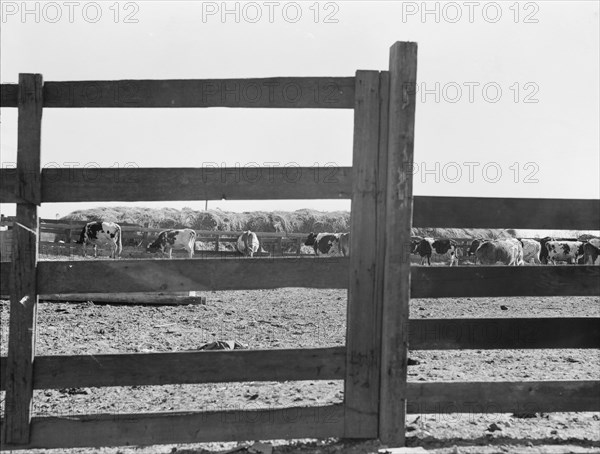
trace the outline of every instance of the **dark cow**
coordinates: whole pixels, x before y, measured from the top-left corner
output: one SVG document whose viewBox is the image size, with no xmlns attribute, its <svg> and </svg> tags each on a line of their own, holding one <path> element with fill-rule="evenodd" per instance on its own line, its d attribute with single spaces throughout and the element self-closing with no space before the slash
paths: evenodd
<svg viewBox="0 0 600 454">
<path fill-rule="evenodd" d="M 191 229 L 173 229 L 160 232 L 156 240 L 147 246 L 147 252 L 157 252 L 159 251 L 163 253 L 167 252 L 170 259 L 172 258 L 172 249 L 185 249 L 188 253 L 190 259 L 193 258 L 196 236 L 196 232 Z"/>
<path fill-rule="evenodd" d="M 330 233 L 322 233 L 316 234 L 311 232 L 308 237 L 304 244 L 308 246 L 313 246 L 314 251 L 315 255 L 324 254 L 335 254 L 340 252 L 339 243 L 339 235 Z"/>
<path fill-rule="evenodd" d="M 596 239 L 591 239 L 583 245 L 584 255 L 584 264 L 591 265 L 600 264 L 599 255 L 600 257 L 600 240 Z M 595 263 L 598 261 L 599 263 Z"/>
<path fill-rule="evenodd" d="M 488 240 L 474 240 L 469 248 L 468 253 L 470 255 L 474 253 L 476 257 L 476 262 L 485 265 L 494 265 L 499 262 L 505 265 L 510 265 L 514 266 L 523 265 L 523 246 L 519 240 L 512 238 L 504 238 L 506 239 Z"/>
<path fill-rule="evenodd" d="M 237 241 L 237 248 L 239 252 L 246 256 L 252 257 L 258 251 L 260 246 L 258 238 L 256 234 L 249 230 L 240 235 Z"/>
<path fill-rule="evenodd" d="M 94 257 L 97 257 L 97 245 L 108 245 L 111 249 L 111 258 L 116 259 L 122 253 L 122 235 L 121 228 L 118 224 L 111 222 L 94 221 L 86 224 L 82 229 L 79 240 L 75 243 L 83 245 L 82 249 L 84 258 L 86 255 L 86 248 L 88 244 L 92 244 L 94 249 Z"/>
<path fill-rule="evenodd" d="M 456 241 L 449 239 L 439 239 L 435 240 L 432 238 L 425 238 L 418 243 L 413 252 L 421 256 L 421 265 L 426 264 L 431 265 L 430 261 L 432 254 L 443 256 L 444 255 L 450 259 L 449 266 L 451 266 L 455 263 L 458 264 L 457 251 L 457 245 Z"/>
<path fill-rule="evenodd" d="M 559 261 L 563 261 L 569 263 L 577 264 L 580 258 L 584 257 L 584 243 L 580 241 L 549 241 L 545 243 L 548 255 L 548 262 L 555 264 Z"/>
</svg>

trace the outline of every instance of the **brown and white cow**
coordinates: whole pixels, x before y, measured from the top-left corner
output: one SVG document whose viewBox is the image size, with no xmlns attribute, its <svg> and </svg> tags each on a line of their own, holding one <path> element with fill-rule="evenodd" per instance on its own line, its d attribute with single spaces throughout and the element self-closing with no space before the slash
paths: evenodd
<svg viewBox="0 0 600 454">
<path fill-rule="evenodd" d="M 589 265 L 593 265 L 600 264 L 600 240 L 596 240 L 592 239 L 583 245 L 584 251 L 584 264 Z"/>
<path fill-rule="evenodd" d="M 151 252 L 154 253 L 159 251 L 164 254 L 167 253 L 170 260 L 172 257 L 172 249 L 185 249 L 188 253 L 190 259 L 193 258 L 195 246 L 196 234 L 194 230 L 185 228 L 187 229 L 173 229 L 160 232 L 157 238 L 147 246 L 147 252 Z"/>
<path fill-rule="evenodd" d="M 243 233 L 239 237 L 237 241 L 237 250 L 245 256 L 253 257 L 254 254 L 259 251 L 260 245 L 257 235 L 253 231 L 248 230 Z"/>
<path fill-rule="evenodd" d="M 523 261 L 527 263 L 533 261 L 533 263 L 539 264 L 541 263 L 540 259 L 541 245 L 538 240 L 532 239 L 521 238 L 517 240 L 521 242 L 523 249 Z"/>
<path fill-rule="evenodd" d="M 430 259 L 433 254 L 446 257 L 450 260 L 449 265 L 450 267 L 454 264 L 458 265 L 457 250 L 457 245 L 456 241 L 449 239 L 439 239 L 435 240 L 432 238 L 425 238 L 418 242 L 413 252 L 421 256 L 421 264 L 424 265 L 426 261 L 428 265 L 432 265 Z"/>
<path fill-rule="evenodd" d="M 83 256 L 86 257 L 86 248 L 88 244 L 92 244 L 94 249 L 94 257 L 97 257 L 97 245 L 108 245 L 111 249 L 111 258 L 116 259 L 122 253 L 122 235 L 121 228 L 118 224 L 111 222 L 94 221 L 86 224 L 81 231 L 79 240 L 75 242 L 82 245 Z"/>
<path fill-rule="evenodd" d="M 475 253 L 476 258 L 476 262 L 485 265 L 495 265 L 500 262 L 505 265 L 514 266 L 523 265 L 523 247 L 520 241 L 513 238 L 505 238 L 507 239 L 487 240 L 474 240 L 469 249 L 469 254 Z"/>
<path fill-rule="evenodd" d="M 340 254 L 339 234 L 329 233 L 322 233 L 316 234 L 311 232 L 308 237 L 304 244 L 308 246 L 312 246 L 315 253 L 315 255 L 324 254 Z"/>
<path fill-rule="evenodd" d="M 584 256 L 584 243 L 581 241 L 549 241 L 545 244 L 548 254 L 548 262 L 554 264 L 560 261 L 576 264 L 580 258 Z"/>
<path fill-rule="evenodd" d="M 350 252 L 350 242 L 349 233 L 342 233 L 338 235 L 339 245 L 339 249 L 342 255 L 345 256 L 349 256 Z"/>
</svg>

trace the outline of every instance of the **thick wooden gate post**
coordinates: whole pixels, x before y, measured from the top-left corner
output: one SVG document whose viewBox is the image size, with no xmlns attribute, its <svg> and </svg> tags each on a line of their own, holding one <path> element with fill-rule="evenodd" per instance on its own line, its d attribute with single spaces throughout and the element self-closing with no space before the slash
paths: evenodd
<svg viewBox="0 0 600 454">
<path fill-rule="evenodd" d="M 351 438 L 376 438 L 378 420 L 380 359 L 380 325 L 383 290 L 383 259 L 385 224 L 385 189 L 387 148 L 386 144 L 387 132 L 382 130 L 387 126 L 387 94 L 388 76 L 375 71 L 356 71 L 354 126 L 353 179 L 351 215 L 350 248 L 350 268 L 347 317 L 345 399 L 345 436 Z"/>
<path fill-rule="evenodd" d="M 36 312 L 37 300 L 36 271 L 38 256 L 38 236 L 39 232 L 37 207 L 41 202 L 41 178 L 40 167 L 42 100 L 42 76 L 37 74 L 19 74 L 17 175 L 16 194 L 18 199 L 16 217 L 13 227 L 13 251 L 11 281 L 11 295 L 8 350 L 6 378 L 6 400 L 4 426 L 4 442 L 8 444 L 24 444 L 29 442 L 33 389 L 33 362 L 35 354 Z"/>
<path fill-rule="evenodd" d="M 391 47 L 390 58 L 390 90 L 389 113 L 386 216 L 386 247 L 382 317 L 381 370 L 381 382 L 379 416 L 379 438 L 383 443 L 405 445 L 405 427 L 407 383 L 408 328 L 410 289 L 410 248 L 412 220 L 412 178 L 415 117 L 417 53 L 417 43 L 397 42 Z"/>
</svg>

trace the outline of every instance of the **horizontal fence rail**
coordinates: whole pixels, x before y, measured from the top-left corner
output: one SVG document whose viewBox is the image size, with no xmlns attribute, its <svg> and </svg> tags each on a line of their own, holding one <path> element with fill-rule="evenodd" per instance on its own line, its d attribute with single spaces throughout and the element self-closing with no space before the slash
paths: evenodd
<svg viewBox="0 0 600 454">
<path fill-rule="evenodd" d="M 254 168 L 180 168 L 162 169 L 158 168 L 88 169 L 42 169 L 42 202 L 159 201 L 213 200 L 304 199 L 348 199 L 352 197 L 352 172 L 350 167 L 260 167 Z M 414 196 L 413 227 L 449 227 L 543 229 L 600 230 L 600 204 L 595 199 L 536 199 Z M 0 203 L 15 203 L 21 200 L 15 195 L 16 173 L 13 169 L 1 169 L 0 174 Z"/>
<path fill-rule="evenodd" d="M 344 437 L 344 416 L 345 410 L 343 404 L 317 407 L 298 407 L 232 410 L 197 412 L 102 415 L 88 415 L 61 417 L 32 417 L 32 436 L 29 444 L 22 447 L 41 448 L 91 447 L 106 445 L 108 439 L 112 445 L 144 445 L 174 443 L 194 443 L 224 440 L 315 438 Z M 407 387 L 407 414 L 489 413 L 514 413 L 518 414 L 540 412 L 585 411 L 597 411 L 600 406 L 600 381 L 585 380 L 579 381 L 483 382 L 408 382 Z"/>
<path fill-rule="evenodd" d="M 319 108 L 352 109 L 354 105 L 355 77 L 275 77 L 271 78 L 238 79 L 136 80 L 45 82 L 43 88 L 43 107 L 75 108 L 79 107 L 98 108 L 124 108 L 226 107 L 263 108 Z M 2 84 L 0 88 L 1 97 L 0 107 L 17 107 L 18 93 L 18 84 Z"/>
<path fill-rule="evenodd" d="M 42 261 L 38 263 L 37 283 L 39 294 L 76 293 L 105 293 L 108 288 L 113 292 L 165 292 L 268 289 L 286 287 L 337 288 L 348 288 L 349 259 L 341 257 L 307 257 L 243 258 L 152 260 L 132 260 Z M 546 296 L 594 296 L 600 294 L 600 266 L 566 265 L 562 266 L 512 266 L 430 267 L 412 266 L 411 298 L 453 297 Z M 0 294 L 8 294 L 11 275 L 9 262 L 2 262 L 0 269 Z"/>
<path fill-rule="evenodd" d="M 344 379 L 346 350 L 343 346 L 327 348 L 218 351 L 201 351 L 73 356 L 38 356 L 34 364 L 34 389 L 77 387 L 129 386 L 254 381 L 317 380 Z M 493 319 L 411 319 L 409 325 L 409 350 L 483 349 L 529 349 L 600 348 L 600 318 L 515 318 Z M 0 369 L 5 372 L 5 357 L 0 357 Z M 0 389 L 4 390 L 5 379 L 4 374 L 0 376 Z"/>
</svg>

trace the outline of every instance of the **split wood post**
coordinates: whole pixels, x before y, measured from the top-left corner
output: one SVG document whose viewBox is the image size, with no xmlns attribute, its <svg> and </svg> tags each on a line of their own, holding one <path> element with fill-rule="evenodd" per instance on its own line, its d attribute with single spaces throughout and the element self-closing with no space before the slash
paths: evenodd
<svg viewBox="0 0 600 454">
<path fill-rule="evenodd" d="M 352 438 L 376 438 L 378 434 L 378 425 L 380 358 L 380 326 L 383 289 L 383 246 L 385 222 L 385 196 L 386 166 L 381 164 L 382 155 L 387 157 L 386 135 L 381 129 L 387 125 L 381 120 L 387 117 L 387 76 L 376 71 L 357 71 L 355 90 L 352 203 L 351 207 L 352 219 L 350 235 L 350 259 L 346 343 L 347 349 L 345 387 L 345 436 Z"/>
<path fill-rule="evenodd" d="M 410 249 L 412 218 L 412 176 L 414 140 L 416 71 L 417 67 L 417 44 L 409 42 L 397 42 L 391 47 L 390 58 L 390 84 L 387 177 L 385 267 L 383 302 L 381 325 L 381 388 L 379 414 L 379 438 L 384 444 L 404 446 L 405 441 L 405 427 L 407 388 L 408 327 L 410 291 Z"/>
<path fill-rule="evenodd" d="M 219 250 L 219 243 L 220 237 L 218 234 L 215 239 L 215 251 L 218 252 Z"/>
<path fill-rule="evenodd" d="M 301 251 L 302 242 L 302 238 L 298 237 L 296 240 L 296 255 L 300 255 Z"/>
<path fill-rule="evenodd" d="M 41 202 L 41 177 L 40 168 L 41 132 L 43 80 L 40 74 L 19 74 L 17 180 L 16 193 L 18 198 L 16 219 L 13 225 L 13 252 L 11 280 L 10 284 L 11 292 L 8 350 L 8 356 L 6 366 L 6 400 L 4 424 L 4 441 L 8 444 L 24 444 L 29 442 L 33 392 L 33 362 L 35 354 L 37 290 L 36 281 L 36 273 L 38 254 L 39 221 L 37 207 Z"/>
</svg>

